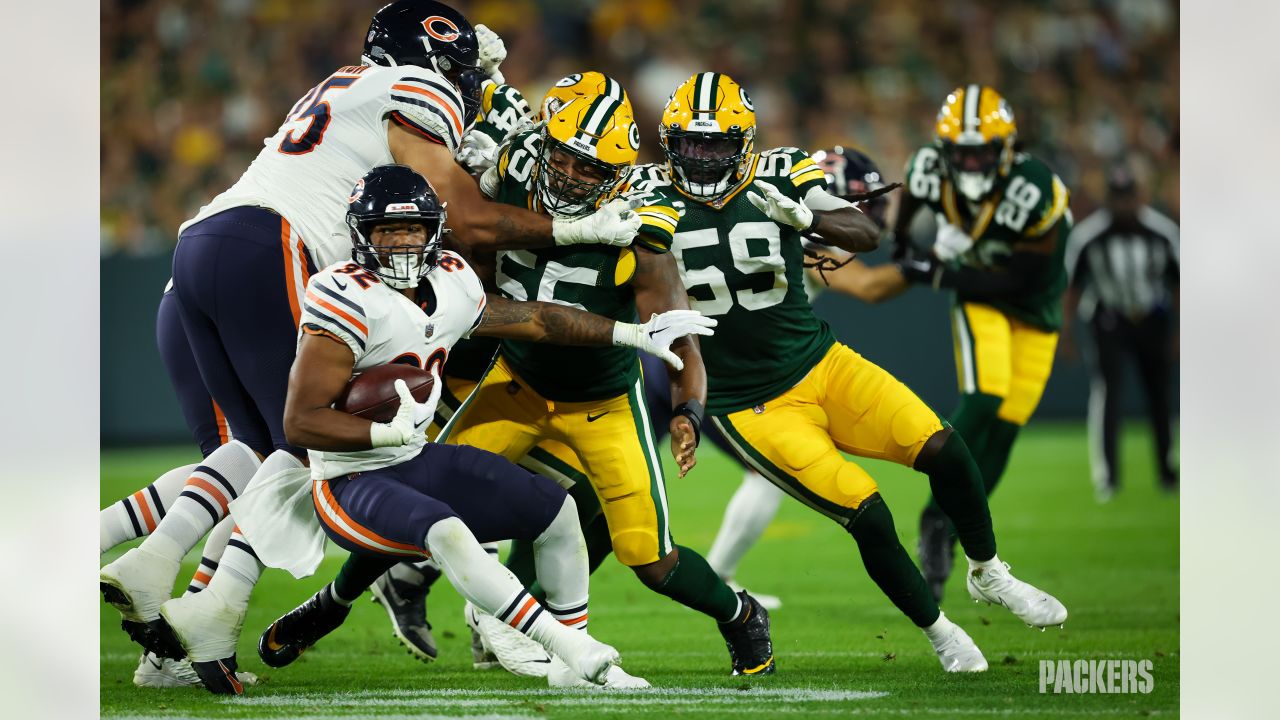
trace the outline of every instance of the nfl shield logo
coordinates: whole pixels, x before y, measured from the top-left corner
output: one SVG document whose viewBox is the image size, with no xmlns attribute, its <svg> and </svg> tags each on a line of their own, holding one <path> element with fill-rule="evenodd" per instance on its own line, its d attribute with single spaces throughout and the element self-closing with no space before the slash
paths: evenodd
<svg viewBox="0 0 1280 720">
<path fill-rule="evenodd" d="M 434 332 L 434 323 L 427 323 L 424 330 L 424 337 L 429 340 L 433 336 Z"/>
<path fill-rule="evenodd" d="M 761 414 L 766 411 L 765 405 L 761 404 L 762 405 L 757 405 L 752 408 L 755 414 Z"/>
</svg>

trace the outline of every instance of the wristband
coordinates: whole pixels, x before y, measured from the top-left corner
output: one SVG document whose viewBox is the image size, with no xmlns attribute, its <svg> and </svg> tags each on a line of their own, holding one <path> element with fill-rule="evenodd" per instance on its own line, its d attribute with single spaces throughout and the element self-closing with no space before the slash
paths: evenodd
<svg viewBox="0 0 1280 720">
<path fill-rule="evenodd" d="M 370 424 L 370 437 L 372 448 L 393 447 L 397 447 L 405 444 L 403 437 L 400 431 L 388 423 L 375 423 Z"/>
<path fill-rule="evenodd" d="M 705 410 L 703 403 L 696 399 L 690 399 L 674 408 L 672 412 L 674 416 L 684 416 L 689 420 L 693 427 L 695 434 L 695 448 L 700 442 L 700 427 L 702 423 Z"/>
</svg>

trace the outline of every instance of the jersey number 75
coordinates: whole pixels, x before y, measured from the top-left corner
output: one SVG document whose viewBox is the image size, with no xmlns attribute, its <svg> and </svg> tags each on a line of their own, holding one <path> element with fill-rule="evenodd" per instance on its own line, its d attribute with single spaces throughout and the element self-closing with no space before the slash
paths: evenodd
<svg viewBox="0 0 1280 720">
<path fill-rule="evenodd" d="M 306 95 L 295 104 L 282 127 L 291 127 L 282 140 L 278 149 L 282 154 L 299 155 L 309 153 L 322 142 L 324 133 L 331 119 L 330 107 L 325 97 L 328 92 L 347 89 L 360 78 L 356 76 L 335 74 L 316 86 Z"/>
</svg>

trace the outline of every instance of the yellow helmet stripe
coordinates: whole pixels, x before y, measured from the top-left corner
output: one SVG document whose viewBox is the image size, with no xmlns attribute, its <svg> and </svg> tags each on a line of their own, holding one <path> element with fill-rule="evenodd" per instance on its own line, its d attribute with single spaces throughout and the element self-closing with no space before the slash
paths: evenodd
<svg viewBox="0 0 1280 720">
<path fill-rule="evenodd" d="M 964 104 L 964 130 L 966 134 L 971 133 L 978 133 L 980 124 L 979 109 L 979 102 L 981 94 L 981 86 L 974 84 L 970 84 L 965 91 Z"/>
</svg>

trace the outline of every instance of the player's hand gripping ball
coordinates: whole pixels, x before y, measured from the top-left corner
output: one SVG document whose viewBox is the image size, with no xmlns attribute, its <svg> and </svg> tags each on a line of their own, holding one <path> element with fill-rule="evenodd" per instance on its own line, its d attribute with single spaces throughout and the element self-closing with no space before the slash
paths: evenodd
<svg viewBox="0 0 1280 720">
<path fill-rule="evenodd" d="M 431 373 L 412 365 L 393 363 L 367 369 L 351 379 L 341 395 L 334 401 L 333 408 L 379 423 L 391 422 L 400 406 L 400 399 L 394 386 L 396 379 L 404 380 L 415 400 L 420 403 L 426 403 L 430 398 L 434 381 Z"/>
</svg>

